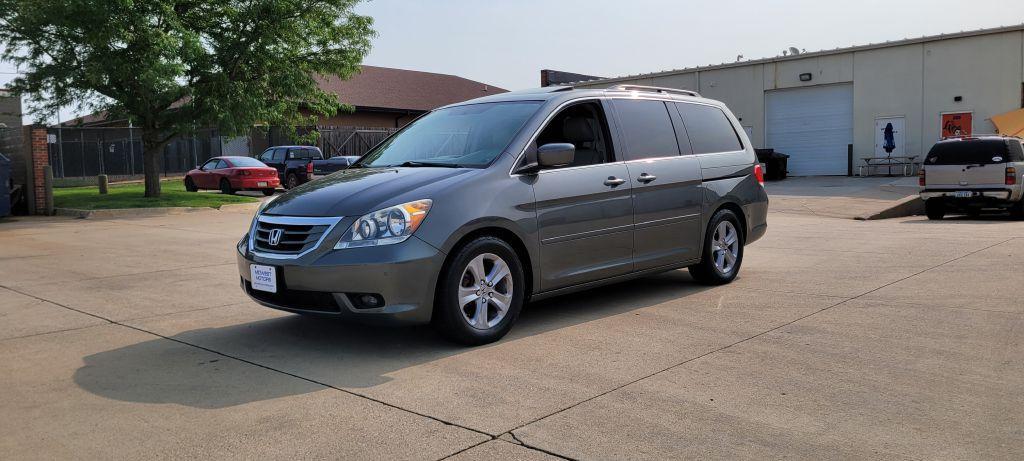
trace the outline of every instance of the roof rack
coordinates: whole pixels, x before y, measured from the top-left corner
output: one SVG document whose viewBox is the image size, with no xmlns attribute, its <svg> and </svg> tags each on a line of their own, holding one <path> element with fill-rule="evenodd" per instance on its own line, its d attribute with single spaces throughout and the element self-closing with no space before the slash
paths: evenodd
<svg viewBox="0 0 1024 461">
<path fill-rule="evenodd" d="M 961 135 L 943 136 L 940 140 L 959 139 L 973 139 L 987 137 L 998 137 L 1009 138 L 1024 139 L 1021 136 L 996 133 L 974 133 L 976 134 L 965 135 Z"/>
<path fill-rule="evenodd" d="M 695 97 L 701 97 L 700 93 L 690 90 L 659 87 L 627 84 L 612 86 L 614 87 L 608 88 L 612 90 L 631 91 L 641 91 L 661 93 L 669 93 Z"/>
</svg>

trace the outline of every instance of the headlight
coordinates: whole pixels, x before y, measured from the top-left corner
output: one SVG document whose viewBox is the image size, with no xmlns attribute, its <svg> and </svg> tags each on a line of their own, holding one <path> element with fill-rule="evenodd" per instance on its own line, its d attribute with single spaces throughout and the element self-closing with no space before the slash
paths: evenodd
<svg viewBox="0 0 1024 461">
<path fill-rule="evenodd" d="M 423 221 L 431 207 L 432 200 L 426 199 L 402 204 L 372 212 L 361 217 L 348 229 L 335 246 L 336 249 L 396 244 L 404 241 L 415 232 Z"/>
</svg>

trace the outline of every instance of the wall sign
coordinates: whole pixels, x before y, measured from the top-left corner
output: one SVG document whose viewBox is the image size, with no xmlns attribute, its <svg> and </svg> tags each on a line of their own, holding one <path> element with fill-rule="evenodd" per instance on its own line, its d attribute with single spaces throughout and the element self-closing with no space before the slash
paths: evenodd
<svg viewBox="0 0 1024 461">
<path fill-rule="evenodd" d="M 941 135 L 944 139 L 946 137 L 963 136 L 971 136 L 973 132 L 973 114 L 970 112 L 958 112 L 956 113 L 947 113 L 941 114 Z"/>
</svg>

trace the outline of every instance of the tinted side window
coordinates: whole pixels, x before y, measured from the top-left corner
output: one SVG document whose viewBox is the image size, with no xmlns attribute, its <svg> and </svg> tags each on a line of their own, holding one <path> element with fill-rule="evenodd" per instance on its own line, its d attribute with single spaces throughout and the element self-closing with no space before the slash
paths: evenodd
<svg viewBox="0 0 1024 461">
<path fill-rule="evenodd" d="M 273 155 L 273 149 L 269 149 L 265 151 L 259 156 L 259 160 L 265 162 L 271 161 L 271 159 Z"/>
<path fill-rule="evenodd" d="M 1024 162 L 1024 143 L 1020 142 L 1016 142 L 1011 140 L 1009 143 L 1009 162 Z"/>
<path fill-rule="evenodd" d="M 615 99 L 614 104 L 620 124 L 623 129 L 625 140 L 625 147 L 624 160 L 630 160 L 674 156 L 680 155 L 674 130 L 665 103 L 661 101 L 636 99 Z"/>
<path fill-rule="evenodd" d="M 277 162 L 281 162 L 284 160 L 284 156 L 286 149 L 280 148 L 274 150 L 272 158 L 272 161 Z"/>
<path fill-rule="evenodd" d="M 698 104 L 675 103 L 683 120 L 694 153 L 697 154 L 738 151 L 743 149 L 740 139 L 731 123 L 723 111 L 717 107 Z"/>
<path fill-rule="evenodd" d="M 202 167 L 205 171 L 206 170 L 214 169 L 218 161 L 217 159 L 211 159 L 204 163 Z"/>
<path fill-rule="evenodd" d="M 227 163 L 223 160 L 219 160 L 216 164 L 215 169 L 221 169 L 228 168 L 228 167 Z"/>
</svg>

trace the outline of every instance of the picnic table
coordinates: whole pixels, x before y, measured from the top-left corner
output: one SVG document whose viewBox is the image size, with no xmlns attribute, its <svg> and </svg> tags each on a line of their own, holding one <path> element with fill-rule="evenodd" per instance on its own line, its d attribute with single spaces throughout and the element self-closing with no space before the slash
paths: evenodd
<svg viewBox="0 0 1024 461">
<path fill-rule="evenodd" d="M 892 168 L 897 167 L 902 168 L 902 176 L 910 176 L 916 173 L 915 169 L 920 165 L 914 161 L 919 156 L 915 155 L 913 156 L 894 156 L 863 158 L 864 164 L 858 166 L 858 176 L 865 176 L 864 171 L 866 168 L 870 173 L 872 169 L 876 170 L 880 168 L 888 168 L 887 176 L 892 176 Z"/>
</svg>

